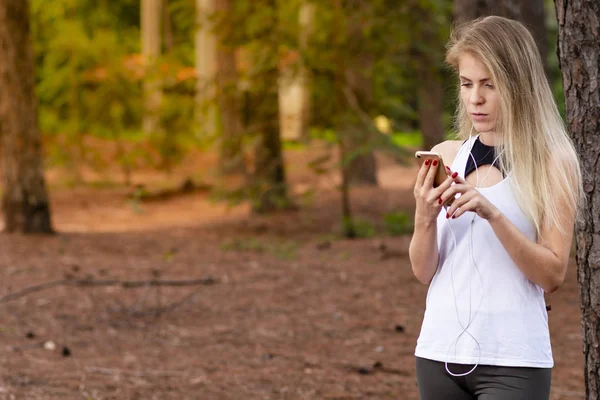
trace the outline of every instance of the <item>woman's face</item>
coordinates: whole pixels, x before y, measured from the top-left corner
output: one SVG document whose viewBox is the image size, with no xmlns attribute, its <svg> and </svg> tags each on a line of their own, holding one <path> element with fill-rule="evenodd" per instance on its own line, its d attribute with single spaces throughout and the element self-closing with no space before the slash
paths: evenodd
<svg viewBox="0 0 600 400">
<path fill-rule="evenodd" d="M 499 111 L 499 98 L 497 90 L 485 65 L 469 53 L 463 53 L 459 58 L 458 63 L 458 67 L 460 79 L 460 96 L 476 131 L 482 133 L 495 131 L 496 123 Z"/>
</svg>

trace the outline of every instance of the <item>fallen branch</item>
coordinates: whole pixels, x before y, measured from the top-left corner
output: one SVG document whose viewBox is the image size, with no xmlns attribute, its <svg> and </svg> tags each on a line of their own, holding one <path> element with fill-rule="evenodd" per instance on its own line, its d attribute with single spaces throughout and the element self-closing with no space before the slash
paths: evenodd
<svg viewBox="0 0 600 400">
<path fill-rule="evenodd" d="M 200 285 L 210 285 L 216 283 L 215 279 L 210 276 L 205 278 L 190 280 L 154 280 L 126 281 L 113 279 L 109 280 L 79 279 L 63 279 L 30 286 L 23 289 L 0 298 L 0 304 L 9 302 L 32 293 L 42 291 L 51 288 L 61 286 L 96 287 L 107 286 L 119 286 L 123 288 L 133 288 L 154 286 L 161 287 L 180 287 Z"/>
</svg>

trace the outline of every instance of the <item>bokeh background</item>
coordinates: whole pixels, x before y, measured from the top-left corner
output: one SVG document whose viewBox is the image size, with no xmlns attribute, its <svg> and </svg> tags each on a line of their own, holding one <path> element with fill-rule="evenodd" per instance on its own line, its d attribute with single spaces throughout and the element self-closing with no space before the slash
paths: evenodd
<svg viewBox="0 0 600 400">
<path fill-rule="evenodd" d="M 16 48 L 32 48 L 32 67 L 13 71 L 20 80 L 34 82 L 33 112 L 18 117 L 33 123 L 35 160 L 14 168 L 40 175 L 49 225 L 32 235 L 11 217 L 14 209 L 3 207 L 4 233 L 0 238 L 0 399 L 417 399 L 413 352 L 422 319 L 427 288 L 413 278 L 407 253 L 414 210 L 413 186 L 417 168 L 413 153 L 453 137 L 453 118 L 458 80 L 444 62 L 445 45 L 454 24 L 494 13 L 523 21 L 534 35 L 559 107 L 564 116 L 563 88 L 556 55 L 557 25 L 553 1 L 537 0 L 29 0 L 23 13 L 15 13 L 14 0 L 3 0 L 0 22 L 29 32 L 29 40 L 17 43 Z M 562 290 L 548 297 L 555 362 L 551 399 L 585 397 L 576 269 L 573 259 Z M 3 172 L 10 176 L 12 155 L 24 150 L 3 140 Z M 3 80 L 4 109 L 21 100 Z M 7 199 L 14 187 L 4 182 L 2 192 Z"/>
</svg>

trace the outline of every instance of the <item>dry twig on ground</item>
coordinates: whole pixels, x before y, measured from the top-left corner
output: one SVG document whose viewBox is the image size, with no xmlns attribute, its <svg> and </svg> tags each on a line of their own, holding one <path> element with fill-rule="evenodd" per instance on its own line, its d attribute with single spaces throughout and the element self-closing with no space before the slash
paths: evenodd
<svg viewBox="0 0 600 400">
<path fill-rule="evenodd" d="M 47 282 L 26 287 L 16 292 L 12 293 L 0 298 L 0 304 L 12 301 L 29 294 L 60 286 L 96 287 L 107 286 L 119 286 L 123 288 L 134 288 L 154 286 L 159 287 L 180 287 L 200 285 L 210 285 L 216 283 L 215 279 L 211 277 L 206 277 L 192 280 L 158 280 L 154 279 L 150 280 L 128 281 L 112 279 L 106 280 L 84 279 L 65 279 Z"/>
</svg>

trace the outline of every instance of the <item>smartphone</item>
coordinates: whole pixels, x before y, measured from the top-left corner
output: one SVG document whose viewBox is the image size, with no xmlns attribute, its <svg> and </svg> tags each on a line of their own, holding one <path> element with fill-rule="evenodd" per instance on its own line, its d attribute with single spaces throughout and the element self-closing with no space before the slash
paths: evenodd
<svg viewBox="0 0 600 400">
<path fill-rule="evenodd" d="M 443 160 L 440 154 L 435 152 L 427 151 L 417 151 L 414 156 L 419 160 L 420 166 L 426 160 L 428 159 L 432 161 L 437 159 L 438 163 L 437 170 L 434 180 L 434 187 L 436 187 L 443 183 L 447 178 L 447 174 L 445 164 L 444 166 Z"/>
</svg>

